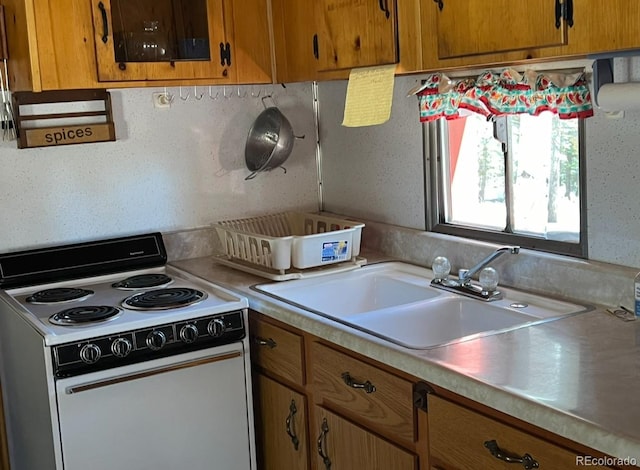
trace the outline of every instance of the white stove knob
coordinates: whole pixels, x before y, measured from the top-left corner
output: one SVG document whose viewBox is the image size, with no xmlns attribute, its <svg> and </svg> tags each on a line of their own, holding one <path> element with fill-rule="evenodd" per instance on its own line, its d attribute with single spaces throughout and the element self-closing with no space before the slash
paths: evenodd
<svg viewBox="0 0 640 470">
<path fill-rule="evenodd" d="M 132 344 L 128 339 L 120 337 L 114 340 L 111 345 L 111 350 L 113 354 L 117 357 L 122 358 L 126 357 L 132 350 Z"/>
<path fill-rule="evenodd" d="M 81 349 L 79 354 L 82 361 L 87 364 L 94 364 L 100 359 L 101 355 L 101 349 L 97 345 L 93 344 L 85 344 Z"/>
<path fill-rule="evenodd" d="M 156 351 L 161 349 L 166 343 L 166 336 L 162 331 L 154 330 L 149 333 L 146 338 L 146 344 L 151 350 Z"/>
<path fill-rule="evenodd" d="M 193 324 L 185 324 L 180 330 L 179 335 L 181 340 L 185 343 L 190 344 L 196 341 L 199 335 L 198 328 Z"/>
<path fill-rule="evenodd" d="M 207 330 L 211 336 L 215 337 L 219 337 L 223 335 L 226 329 L 226 327 L 223 321 L 219 319 L 212 319 L 207 326 Z"/>
</svg>

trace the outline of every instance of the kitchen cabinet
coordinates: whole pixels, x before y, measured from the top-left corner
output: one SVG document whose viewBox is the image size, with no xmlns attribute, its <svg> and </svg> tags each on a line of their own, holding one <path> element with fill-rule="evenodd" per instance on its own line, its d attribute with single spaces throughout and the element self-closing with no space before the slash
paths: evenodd
<svg viewBox="0 0 640 470">
<path fill-rule="evenodd" d="M 256 438 L 259 443 L 259 458 L 262 469 L 280 469 L 301 470 L 308 469 L 309 464 L 307 432 L 308 428 L 307 405 L 305 396 L 278 382 L 262 374 L 256 374 L 257 407 L 258 411 L 256 422 Z"/>
<path fill-rule="evenodd" d="M 317 49 L 318 69 L 322 71 L 346 69 L 357 67 L 398 63 L 398 58 L 396 0 L 321 0 L 316 2 L 316 21 L 318 28 L 318 45 Z"/>
<path fill-rule="evenodd" d="M 418 460 L 417 456 L 381 438 L 361 427 L 326 409 L 315 406 L 315 428 L 318 433 L 318 451 L 315 457 L 316 461 L 316 468 L 325 470 L 336 469 L 375 469 L 414 470 L 418 468 Z"/>
<path fill-rule="evenodd" d="M 514 50 L 555 46 L 566 44 L 567 24 L 559 16 L 556 22 L 555 2 L 550 0 L 530 0 L 523 2 L 514 2 L 510 0 L 441 0 L 436 13 L 438 49 L 438 58 L 443 59 Z"/>
<path fill-rule="evenodd" d="M 474 470 L 479 468 L 508 469 L 514 468 L 514 464 L 521 468 L 559 469 L 574 468 L 579 461 L 578 457 L 585 455 L 567 449 L 548 441 L 533 436 L 475 411 L 434 395 L 428 395 L 429 441 L 432 468 L 439 469 Z M 589 468 L 602 469 L 611 468 L 598 465 Z M 503 459 L 510 458 L 514 460 L 511 464 Z"/>
<path fill-rule="evenodd" d="M 390 372 L 371 362 L 331 347 L 319 338 L 300 332 L 256 312 L 250 312 L 250 326 L 253 364 L 256 368 L 255 381 L 256 427 L 261 468 L 304 468 L 325 469 L 330 465 L 333 470 L 357 468 L 392 468 L 400 470 L 427 469 L 426 414 L 414 407 L 415 383 L 407 378 Z"/>
<path fill-rule="evenodd" d="M 165 10 L 187 13 L 198 3 L 178 0 L 127 2 L 112 0 L 61 0 L 54 3 L 35 0 L 3 0 L 7 22 L 10 81 L 13 91 L 35 91 L 69 89 L 256 83 L 270 83 L 272 74 L 267 0 L 244 0 L 242 10 L 231 0 L 201 0 L 207 13 L 186 15 L 188 20 L 170 20 Z"/>
<path fill-rule="evenodd" d="M 276 81 L 281 82 L 338 79 L 347 78 L 351 68 L 397 63 L 396 73 L 404 73 L 420 71 L 422 62 L 421 49 L 420 0 L 407 0 L 399 3 L 394 0 L 324 0 L 320 2 L 309 0 L 272 0 L 273 38 L 274 42 Z"/>
<path fill-rule="evenodd" d="M 229 13 L 234 6 L 229 0 L 192 0 L 188 2 L 176 0 L 123 2 L 119 0 L 91 0 L 98 77 L 98 81 L 123 81 L 204 78 L 223 79 L 232 73 L 230 67 L 234 52 L 229 41 L 229 32 L 233 27 Z"/>
<path fill-rule="evenodd" d="M 315 0 L 272 0 L 273 32 L 276 78 L 277 82 L 296 82 L 316 80 L 317 74 L 318 60 L 314 51 L 314 43 L 317 48 L 317 29 L 315 25 Z"/>
<path fill-rule="evenodd" d="M 640 4 L 623 0 L 602 3 L 597 0 L 563 1 L 561 5 L 567 12 L 557 18 L 555 0 L 538 0 L 526 2 L 511 2 L 507 0 L 494 0 L 487 2 L 476 0 L 442 0 L 423 3 L 420 11 L 422 32 L 422 70 L 436 71 L 473 66 L 495 66 L 547 60 L 560 60 L 585 57 L 591 54 L 637 49 L 640 45 L 640 38 L 634 33 L 640 26 Z"/>
<path fill-rule="evenodd" d="M 256 439 L 258 447 L 258 459 L 260 468 L 302 470 L 309 469 L 309 457 L 307 397 L 304 393 L 303 350 L 303 339 L 301 335 L 293 333 L 275 324 L 261 320 L 253 311 L 250 317 L 251 352 L 253 365 L 257 368 L 254 377 L 254 399 L 256 411 Z"/>
<path fill-rule="evenodd" d="M 514 458 L 522 458 L 528 453 L 543 469 L 574 468 L 578 457 L 589 456 L 596 458 L 605 457 L 602 453 L 461 396 L 452 391 L 428 384 L 408 374 L 353 352 L 251 310 L 252 359 L 258 374 L 255 396 L 257 435 L 266 455 L 274 455 L 277 448 L 285 464 L 273 459 L 263 468 L 299 468 L 325 470 L 330 465 L 333 470 L 357 468 L 391 468 L 403 470 L 474 470 L 478 468 L 510 469 L 515 466 L 499 460 L 490 451 Z M 287 431 L 286 420 L 290 416 L 298 416 L 295 429 L 305 454 L 292 452 L 292 439 Z M 290 415 L 292 401 L 298 411 Z M 602 469 L 615 467 L 594 466 Z"/>
</svg>

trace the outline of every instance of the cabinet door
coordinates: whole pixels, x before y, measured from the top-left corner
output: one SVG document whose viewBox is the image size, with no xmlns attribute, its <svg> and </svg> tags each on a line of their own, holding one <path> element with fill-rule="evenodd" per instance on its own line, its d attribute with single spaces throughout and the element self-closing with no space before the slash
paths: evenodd
<svg viewBox="0 0 640 470">
<path fill-rule="evenodd" d="M 316 22 L 318 26 L 318 43 L 319 71 L 336 70 L 367 66 L 398 63 L 397 27 L 396 0 L 318 0 L 316 4 Z"/>
<path fill-rule="evenodd" d="M 631 2 L 627 0 L 611 0 L 604 2 L 597 0 L 574 1 L 573 26 L 568 30 L 570 52 L 579 54 L 607 52 L 629 49 L 636 49 L 640 47 L 640 36 L 636 33 L 640 27 L 640 2 Z"/>
<path fill-rule="evenodd" d="M 307 469 L 309 465 L 307 434 L 307 414 L 306 401 L 304 396 L 273 380 L 263 375 L 258 375 L 256 381 L 257 395 L 259 399 L 259 408 L 256 418 L 257 424 L 256 437 L 260 447 L 261 468 L 268 470 L 273 469 L 281 469 L 300 470 Z"/>
<path fill-rule="evenodd" d="M 567 40 L 566 25 L 562 19 L 556 20 L 556 0 L 442 0 L 431 4 L 427 8 L 438 9 L 437 22 L 438 57 L 442 59 L 508 51 L 565 45 Z"/>
<path fill-rule="evenodd" d="M 229 76 L 230 60 L 223 60 L 222 56 L 232 52 L 226 37 L 225 15 L 231 15 L 232 2 L 228 0 L 139 0 L 135 2 L 120 0 L 91 0 L 95 36 L 98 77 L 99 81 L 163 80 L 209 78 L 225 78 Z"/>
<path fill-rule="evenodd" d="M 315 457 L 317 470 L 348 470 L 357 469 L 380 470 L 417 470 L 417 456 L 374 435 L 366 430 L 317 405 L 314 409 L 315 436 L 317 445 Z"/>
<path fill-rule="evenodd" d="M 533 459 L 541 469 L 567 469 L 576 467 L 578 454 L 564 448 L 538 438 L 499 422 L 473 411 L 433 395 L 429 395 L 428 400 L 429 445 L 432 464 L 437 468 L 465 470 L 475 470 L 480 468 L 503 469 L 522 468 L 523 462 L 515 468 L 514 463 L 505 461 L 507 457 L 513 460 Z M 595 465 L 590 468 L 603 470 L 609 467 Z M 495 453 L 502 452 L 502 459 L 492 455 L 491 449 Z"/>
<path fill-rule="evenodd" d="M 315 20 L 314 0 L 272 0 L 273 28 L 273 35 L 275 52 L 276 82 L 293 82 L 314 80 L 316 76 L 316 70 L 318 66 L 318 61 L 314 53 L 317 48 L 317 31 Z"/>
</svg>

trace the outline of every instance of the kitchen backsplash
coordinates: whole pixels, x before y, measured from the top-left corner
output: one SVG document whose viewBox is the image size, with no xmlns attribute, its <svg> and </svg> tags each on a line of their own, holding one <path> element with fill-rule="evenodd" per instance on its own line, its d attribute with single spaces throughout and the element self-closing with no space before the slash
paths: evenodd
<svg viewBox="0 0 640 470">
<path fill-rule="evenodd" d="M 311 83 L 279 86 L 212 87 L 210 100 L 208 87 L 197 87 L 197 93 L 205 93 L 201 100 L 195 100 L 193 87 L 182 89 L 182 101 L 179 88 L 168 88 L 175 98 L 169 109 L 154 109 L 152 94 L 165 89 L 137 89 L 111 90 L 117 142 L 17 150 L 15 142 L 0 142 L 0 252 L 146 232 L 184 230 L 207 226 L 215 221 L 291 209 L 318 210 L 318 196 L 315 151 L 315 129 Z M 253 121 L 263 109 L 262 98 L 266 93 L 273 94 L 276 103 L 291 122 L 297 135 L 308 135 L 307 139 L 296 139 L 292 153 L 285 165 L 287 172 L 277 169 L 248 181 L 244 179 L 250 173 L 245 165 L 244 148 L 247 135 Z"/>
</svg>

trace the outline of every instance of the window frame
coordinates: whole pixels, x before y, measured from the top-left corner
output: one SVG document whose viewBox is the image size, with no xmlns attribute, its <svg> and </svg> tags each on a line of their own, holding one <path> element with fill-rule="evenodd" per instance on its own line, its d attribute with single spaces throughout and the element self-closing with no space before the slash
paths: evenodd
<svg viewBox="0 0 640 470">
<path fill-rule="evenodd" d="M 587 228 L 587 193 L 585 127 L 584 119 L 579 119 L 578 128 L 578 159 L 580 168 L 579 181 L 580 232 L 579 243 L 572 243 L 515 233 L 511 233 L 475 227 L 446 223 L 441 177 L 442 173 L 443 155 L 448 155 L 448 140 L 446 136 L 446 120 L 440 119 L 422 124 L 425 162 L 425 223 L 427 231 L 501 244 L 518 245 L 524 248 L 587 259 L 588 255 Z M 507 206 L 507 211 L 513 210 Z"/>
</svg>

